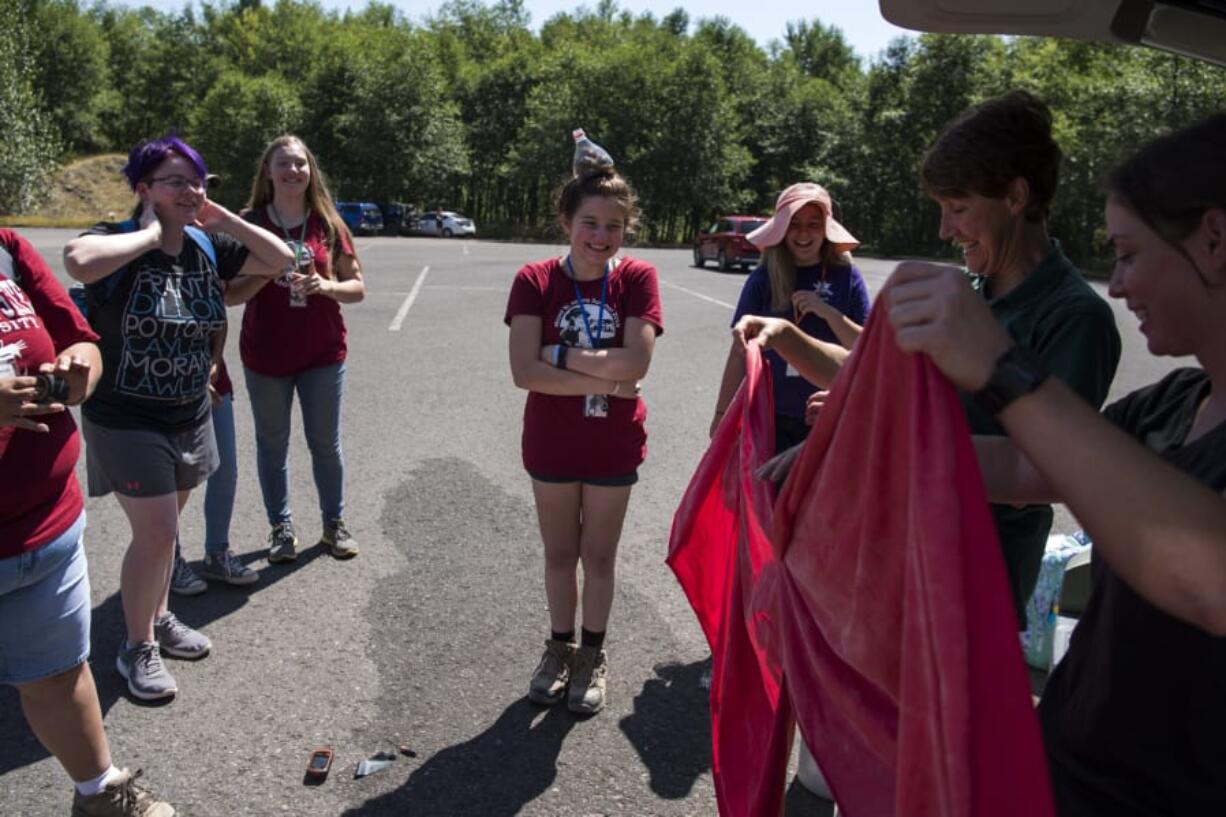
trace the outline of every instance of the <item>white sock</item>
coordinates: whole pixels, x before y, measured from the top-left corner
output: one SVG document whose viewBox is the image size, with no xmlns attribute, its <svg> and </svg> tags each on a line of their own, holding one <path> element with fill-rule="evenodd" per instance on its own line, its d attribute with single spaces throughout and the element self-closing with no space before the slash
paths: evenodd
<svg viewBox="0 0 1226 817">
<path fill-rule="evenodd" d="M 85 797 L 94 796 L 101 793 L 105 790 L 107 783 L 121 775 L 121 772 L 111 764 L 102 774 L 92 780 L 76 783 L 75 787 L 78 793 Z"/>
</svg>

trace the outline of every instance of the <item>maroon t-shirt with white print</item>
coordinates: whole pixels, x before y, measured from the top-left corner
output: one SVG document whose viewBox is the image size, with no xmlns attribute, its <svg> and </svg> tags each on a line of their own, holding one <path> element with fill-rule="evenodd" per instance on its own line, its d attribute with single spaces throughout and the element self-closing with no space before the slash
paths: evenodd
<svg viewBox="0 0 1226 817">
<path fill-rule="evenodd" d="M 49 427 L 48 433 L 0 425 L 0 560 L 38 548 L 60 537 L 76 521 L 83 509 L 83 496 L 74 470 L 80 453 L 80 436 L 72 414 L 68 411 L 33 418 Z M 0 378 L 38 373 L 40 364 L 54 362 L 59 354 L 72 345 L 99 339 L 40 255 L 26 239 L 9 230 L 0 230 L 0 356 L 5 362 Z"/>
<path fill-rule="evenodd" d="M 347 332 L 338 301 L 321 294 L 311 295 L 304 307 L 290 306 L 290 287 L 284 277 L 278 277 L 266 285 L 247 303 L 244 311 L 240 340 L 240 352 L 243 365 L 258 374 L 268 377 L 289 377 L 310 369 L 333 365 L 345 361 L 347 352 Z M 308 216 L 304 241 L 312 256 L 316 273 L 325 278 L 334 278 L 337 259 L 333 258 L 323 220 L 313 213 Z M 301 234 L 301 226 L 284 231 L 269 218 L 265 207 L 245 216 L 260 226 L 280 236 L 295 248 Z M 337 236 L 339 252 L 352 256 L 355 251 L 345 235 Z"/>
<path fill-rule="evenodd" d="M 599 320 L 602 280 L 578 282 L 583 308 L 576 302 L 576 283 L 567 274 L 559 258 L 528 264 L 517 272 L 511 291 L 504 320 L 509 324 L 515 315 L 535 315 L 542 319 L 541 345 L 559 344 L 592 349 L 586 327 L 599 336 L 601 348 L 623 348 L 626 320 L 635 317 L 653 325 L 658 335 L 664 331 L 656 268 L 644 261 L 624 257 L 609 274 L 604 319 Z M 646 456 L 645 407 L 642 397 L 634 400 L 608 397 L 608 417 L 585 417 L 583 396 L 561 396 L 530 392 L 525 405 L 522 443 L 523 465 L 530 473 L 579 479 L 616 477 L 633 472 Z"/>
</svg>

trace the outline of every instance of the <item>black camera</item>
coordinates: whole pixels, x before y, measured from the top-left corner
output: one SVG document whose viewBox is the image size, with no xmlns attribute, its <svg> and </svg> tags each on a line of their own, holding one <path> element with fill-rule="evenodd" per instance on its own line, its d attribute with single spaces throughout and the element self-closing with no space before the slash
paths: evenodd
<svg viewBox="0 0 1226 817">
<path fill-rule="evenodd" d="M 33 402 L 43 404 L 58 402 L 66 402 L 69 395 L 69 383 L 63 378 L 55 374 L 39 373 L 35 376 L 35 394 Z"/>
</svg>

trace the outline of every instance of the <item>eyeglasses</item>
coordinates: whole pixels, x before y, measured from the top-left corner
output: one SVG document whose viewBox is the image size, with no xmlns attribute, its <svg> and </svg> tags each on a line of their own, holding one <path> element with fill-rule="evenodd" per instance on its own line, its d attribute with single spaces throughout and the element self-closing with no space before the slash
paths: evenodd
<svg viewBox="0 0 1226 817">
<path fill-rule="evenodd" d="M 180 192 L 189 187 L 192 191 L 203 192 L 206 188 L 206 182 L 198 178 L 190 178 L 179 175 L 172 175 L 161 177 L 150 177 L 147 181 L 150 183 L 162 183 L 176 192 Z"/>
</svg>

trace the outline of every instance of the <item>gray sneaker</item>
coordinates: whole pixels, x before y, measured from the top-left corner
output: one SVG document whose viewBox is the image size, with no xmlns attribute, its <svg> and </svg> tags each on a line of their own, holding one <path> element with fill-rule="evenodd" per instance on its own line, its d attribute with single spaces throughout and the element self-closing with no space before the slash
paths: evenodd
<svg viewBox="0 0 1226 817">
<path fill-rule="evenodd" d="M 531 679 L 528 697 L 532 702 L 543 705 L 551 705 L 560 701 L 565 694 L 571 675 L 571 664 L 577 647 L 574 643 L 548 639 L 546 643 L 546 648 Z"/>
<path fill-rule="evenodd" d="M 287 521 L 276 524 L 272 529 L 269 536 L 269 543 L 268 562 L 273 563 L 280 563 L 294 561 L 297 557 L 296 549 L 298 542 L 292 523 Z"/>
<path fill-rule="evenodd" d="M 175 809 L 167 803 L 157 799 L 144 783 L 137 782 L 142 775 L 141 769 L 132 774 L 125 768 L 120 773 L 120 777 L 110 784 L 99 794 L 86 797 L 77 792 L 73 801 L 71 817 L 174 817 Z"/>
<path fill-rule="evenodd" d="M 170 586 L 171 592 L 183 596 L 194 596 L 203 593 L 207 588 L 206 582 L 197 575 L 189 565 L 186 560 L 181 557 L 177 557 L 173 569 Z"/>
<path fill-rule="evenodd" d="M 572 666 L 572 674 L 569 689 L 568 709 L 576 714 L 591 715 L 600 711 L 605 706 L 605 700 L 607 669 L 607 657 L 604 651 L 593 647 L 580 646 L 576 651 Z"/>
<path fill-rule="evenodd" d="M 258 574 L 238 559 L 228 548 L 219 554 L 206 553 L 201 566 L 201 572 L 205 578 L 234 585 L 248 585 L 258 581 Z"/>
<path fill-rule="evenodd" d="M 178 620 L 173 613 L 168 611 L 154 621 L 154 634 L 161 652 L 173 657 L 194 660 L 206 657 L 211 649 L 211 642 L 206 636 Z"/>
<path fill-rule="evenodd" d="M 325 521 L 320 543 L 329 548 L 332 556 L 338 559 L 348 559 L 358 555 L 359 549 L 357 544 L 341 519 Z"/>
<path fill-rule="evenodd" d="M 177 684 L 163 664 L 157 642 L 142 642 L 134 646 L 128 646 L 125 640 L 121 645 L 116 661 L 117 672 L 127 681 L 128 687 L 132 695 L 142 700 L 158 700 L 172 697 L 177 694 Z"/>
</svg>

